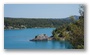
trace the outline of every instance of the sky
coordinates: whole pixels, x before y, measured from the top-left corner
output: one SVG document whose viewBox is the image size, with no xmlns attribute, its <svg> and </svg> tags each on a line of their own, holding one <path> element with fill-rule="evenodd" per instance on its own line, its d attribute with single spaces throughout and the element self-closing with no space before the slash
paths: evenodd
<svg viewBox="0 0 90 55">
<path fill-rule="evenodd" d="M 64 18 L 74 15 L 79 15 L 79 8 L 80 4 L 4 4 L 4 17 L 8 17 L 21 18 Z"/>
</svg>

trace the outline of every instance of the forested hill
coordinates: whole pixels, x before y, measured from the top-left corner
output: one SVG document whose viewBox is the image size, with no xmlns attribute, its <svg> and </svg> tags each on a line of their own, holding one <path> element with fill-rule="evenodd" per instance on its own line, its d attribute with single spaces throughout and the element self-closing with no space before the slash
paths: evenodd
<svg viewBox="0 0 90 55">
<path fill-rule="evenodd" d="M 71 22 L 73 22 L 72 19 L 68 18 L 60 19 L 54 19 L 50 18 L 46 19 L 42 18 L 44 19 L 38 18 L 39 19 L 35 18 L 16 18 L 4 17 L 4 28 L 6 29 L 10 28 L 9 29 L 13 28 L 11 29 L 16 28 L 32 28 L 45 27 L 60 27 L 62 25 L 66 25 L 70 23 Z"/>
<path fill-rule="evenodd" d="M 83 49 L 84 47 L 84 16 L 80 16 L 78 20 L 76 22 L 68 24 L 68 26 L 62 25 L 64 26 L 59 26 L 61 27 L 57 28 L 52 32 L 53 36 L 51 37 L 54 37 L 55 40 L 61 40 L 65 39 L 65 40 L 70 42 L 72 45 L 74 49 Z"/>
</svg>

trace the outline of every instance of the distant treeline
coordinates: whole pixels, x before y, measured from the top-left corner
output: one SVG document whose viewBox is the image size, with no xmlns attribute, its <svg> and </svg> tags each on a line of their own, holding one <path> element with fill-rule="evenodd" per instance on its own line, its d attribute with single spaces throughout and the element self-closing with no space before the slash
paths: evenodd
<svg viewBox="0 0 90 55">
<path fill-rule="evenodd" d="M 24 27 L 29 28 L 33 28 L 37 27 L 35 28 L 42 27 L 60 27 L 60 26 L 69 24 L 70 22 L 74 22 L 72 20 L 68 18 L 66 19 L 53 19 L 49 18 L 47 19 L 37 18 L 39 19 L 35 18 L 14 18 L 4 17 L 4 28 L 6 28 L 6 29 L 10 27 L 15 28 L 21 28 L 21 26 Z"/>
</svg>

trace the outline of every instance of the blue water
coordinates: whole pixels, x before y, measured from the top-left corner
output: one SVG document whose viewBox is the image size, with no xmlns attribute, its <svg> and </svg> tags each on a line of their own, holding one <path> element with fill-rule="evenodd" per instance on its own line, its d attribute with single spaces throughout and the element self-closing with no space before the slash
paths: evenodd
<svg viewBox="0 0 90 55">
<path fill-rule="evenodd" d="M 46 35 L 51 36 L 52 35 L 52 31 L 56 28 L 28 28 L 30 29 L 26 29 L 12 30 L 4 30 L 4 48 L 7 49 L 70 49 L 71 47 L 70 43 L 65 41 L 29 41 L 29 40 L 34 38 L 36 35 L 41 34 L 48 34 Z"/>
</svg>

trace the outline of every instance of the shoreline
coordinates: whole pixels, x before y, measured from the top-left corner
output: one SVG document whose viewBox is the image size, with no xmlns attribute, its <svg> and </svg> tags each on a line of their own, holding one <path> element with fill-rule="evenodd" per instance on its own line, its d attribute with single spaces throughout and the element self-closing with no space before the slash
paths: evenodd
<svg viewBox="0 0 90 55">
<path fill-rule="evenodd" d="M 3 29 L 6 30 L 19 30 L 24 29 L 28 29 L 37 28 L 35 29 L 42 28 L 56 28 L 54 27 L 39 27 L 35 28 L 37 27 L 34 27 L 30 28 L 24 28 L 12 29 Z"/>
</svg>

